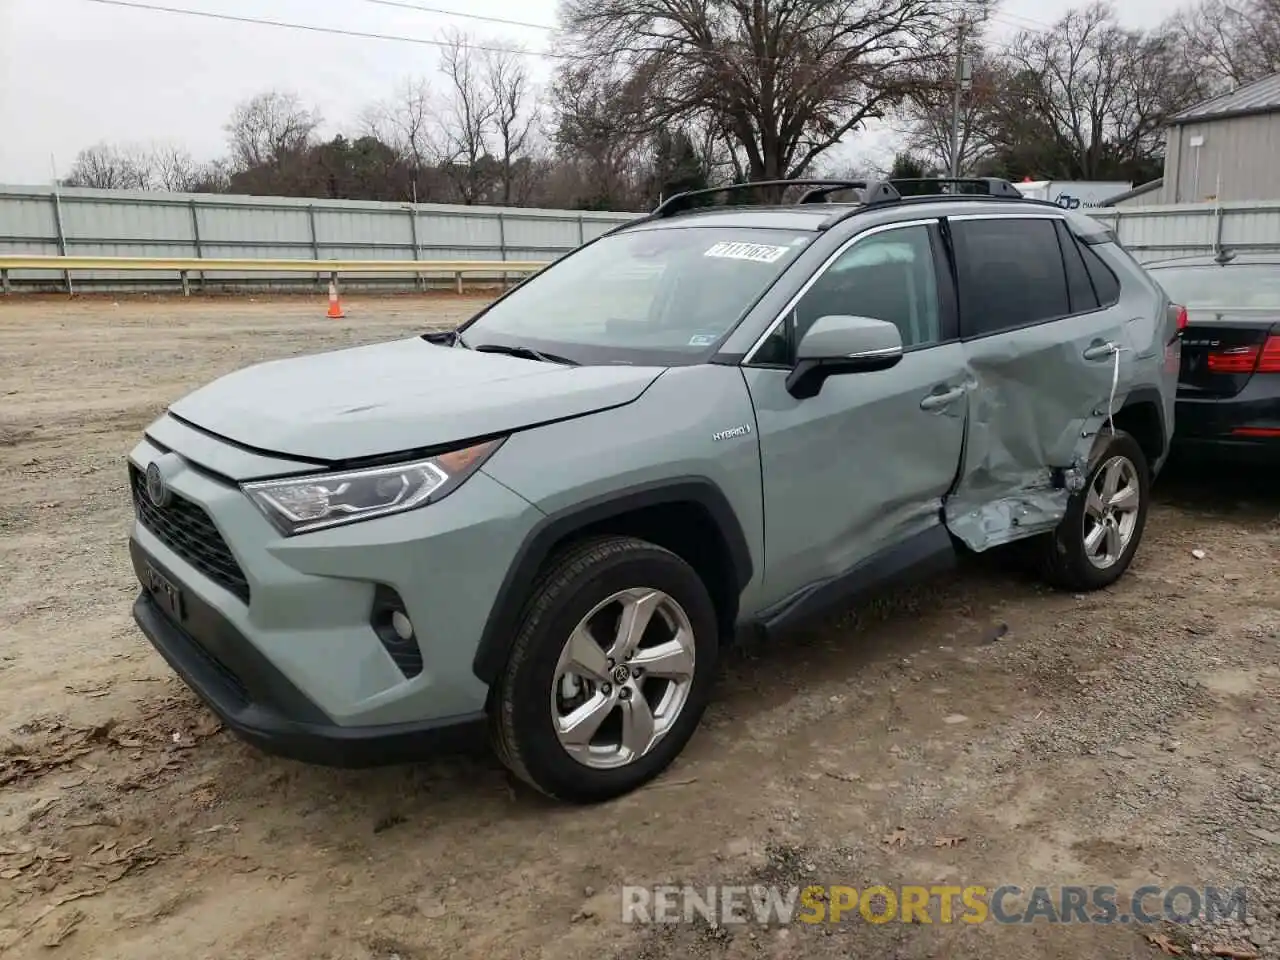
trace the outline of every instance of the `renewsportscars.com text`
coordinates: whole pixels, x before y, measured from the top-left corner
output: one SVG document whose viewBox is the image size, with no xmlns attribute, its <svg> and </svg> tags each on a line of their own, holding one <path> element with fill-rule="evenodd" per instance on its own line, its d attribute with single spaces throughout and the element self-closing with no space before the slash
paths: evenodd
<svg viewBox="0 0 1280 960">
<path fill-rule="evenodd" d="M 1246 914 L 1246 891 L 1241 888 L 1143 886 L 1124 894 L 1116 886 L 1031 886 L 931 885 L 853 887 L 844 885 L 792 887 L 761 886 L 626 886 L 622 892 L 622 921 L 629 923 L 691 923 L 697 920 L 718 925 L 863 922 L 872 923 L 974 924 L 1079 923 L 1095 924 L 1213 921 L 1231 917 L 1244 921 Z"/>
</svg>

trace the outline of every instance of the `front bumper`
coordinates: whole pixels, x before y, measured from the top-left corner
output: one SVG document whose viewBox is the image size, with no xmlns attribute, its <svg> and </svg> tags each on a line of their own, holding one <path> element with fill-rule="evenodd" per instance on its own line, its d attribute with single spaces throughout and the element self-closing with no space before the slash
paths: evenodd
<svg viewBox="0 0 1280 960">
<path fill-rule="evenodd" d="M 197 597 L 184 595 L 186 619 L 183 626 L 176 625 L 144 588 L 133 605 L 133 617 L 142 631 L 175 672 L 238 736 L 266 752 L 316 764 L 344 767 L 366 767 L 417 760 L 435 753 L 475 749 L 484 742 L 485 720 L 484 712 L 441 720 L 359 727 L 341 727 L 334 724 L 216 611 Z M 168 577 L 169 572 L 143 553 L 134 541 L 130 551 L 141 580 L 145 564 L 157 567 Z"/>
<path fill-rule="evenodd" d="M 232 728 L 272 751 L 330 764 L 361 765 L 393 761 L 453 739 L 447 728 L 472 726 L 485 711 L 489 687 L 471 667 L 491 607 L 520 544 L 542 513 L 480 470 L 441 502 L 413 511 L 293 537 L 282 537 L 239 488 L 237 480 L 270 475 L 273 464 L 163 419 L 163 441 L 149 434 L 129 456 L 134 469 L 144 473 L 150 463 L 160 464 L 173 499 L 157 517 L 144 490 L 133 487 L 138 514 L 130 539 L 134 564 L 145 593 L 159 588 L 148 571 L 155 570 L 182 600 L 175 611 L 168 589 L 138 599 L 134 617 L 161 654 Z M 389 590 L 399 597 L 414 627 L 416 662 L 406 665 L 402 650 L 389 648 L 372 619 L 378 599 Z"/>
</svg>

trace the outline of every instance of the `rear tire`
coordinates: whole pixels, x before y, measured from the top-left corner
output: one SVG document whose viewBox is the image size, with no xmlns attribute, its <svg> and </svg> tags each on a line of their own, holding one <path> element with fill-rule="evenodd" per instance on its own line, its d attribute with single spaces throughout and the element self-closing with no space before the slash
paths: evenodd
<svg viewBox="0 0 1280 960">
<path fill-rule="evenodd" d="M 514 774 L 548 796 L 575 803 L 599 802 L 627 793 L 658 776 L 677 757 L 695 730 L 710 696 L 718 649 L 717 617 L 709 593 L 696 571 L 677 555 L 653 544 L 630 537 L 606 537 L 576 543 L 550 561 L 534 585 L 522 615 L 512 653 L 497 682 L 491 709 L 491 736 L 498 756 Z"/>
<path fill-rule="evenodd" d="M 1150 499 L 1150 468 L 1142 448 L 1132 436 L 1122 431 L 1108 431 L 1096 443 L 1084 489 L 1071 496 L 1066 513 L 1056 530 L 1045 537 L 1039 547 L 1039 564 L 1042 575 L 1049 584 L 1060 589 L 1084 592 L 1102 589 L 1116 582 L 1129 567 L 1141 541 Z"/>
</svg>

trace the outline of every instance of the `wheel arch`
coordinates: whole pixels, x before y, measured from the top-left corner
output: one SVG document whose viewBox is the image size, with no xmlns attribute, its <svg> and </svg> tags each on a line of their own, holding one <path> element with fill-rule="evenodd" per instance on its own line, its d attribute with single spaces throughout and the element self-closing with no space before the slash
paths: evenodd
<svg viewBox="0 0 1280 960">
<path fill-rule="evenodd" d="M 623 488 L 547 516 L 526 536 L 507 571 L 492 604 L 472 663 L 473 674 L 492 685 L 508 660 L 520 617 L 531 587 L 544 563 L 566 544 L 591 535 L 625 534 L 647 539 L 675 552 L 699 572 L 712 595 L 721 629 L 727 634 L 736 622 L 740 594 L 754 576 L 754 565 L 748 543 L 737 515 L 719 486 L 706 477 L 686 477 Z"/>
<path fill-rule="evenodd" d="M 1155 388 L 1143 387 L 1130 392 L 1121 408 L 1114 415 L 1115 426 L 1133 436 L 1141 448 L 1148 461 L 1149 470 L 1155 471 L 1162 461 L 1168 449 L 1169 440 L 1163 414 L 1163 397 Z"/>
</svg>

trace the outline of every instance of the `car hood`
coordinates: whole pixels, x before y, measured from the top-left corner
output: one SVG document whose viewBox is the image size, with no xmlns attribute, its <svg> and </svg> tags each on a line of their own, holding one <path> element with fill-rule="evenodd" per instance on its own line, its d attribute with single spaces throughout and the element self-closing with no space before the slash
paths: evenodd
<svg viewBox="0 0 1280 960">
<path fill-rule="evenodd" d="M 221 378 L 174 403 L 169 412 L 201 429 L 257 450 L 320 461 L 341 461 L 438 446 L 578 416 L 634 402 L 664 368 L 615 365 L 577 367 L 435 345 L 418 337 L 254 365 Z"/>
</svg>

